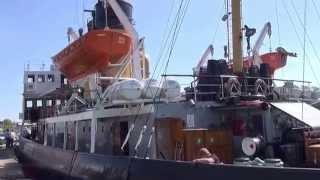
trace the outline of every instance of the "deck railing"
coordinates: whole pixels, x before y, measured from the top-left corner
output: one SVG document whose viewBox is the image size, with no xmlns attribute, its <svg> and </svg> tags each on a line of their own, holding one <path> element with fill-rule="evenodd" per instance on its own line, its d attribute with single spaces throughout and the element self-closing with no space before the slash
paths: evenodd
<svg viewBox="0 0 320 180">
<path fill-rule="evenodd" d="M 238 97 L 252 99 L 265 99 L 272 98 L 274 94 L 278 94 L 274 90 L 277 84 L 295 83 L 299 83 L 304 84 L 309 86 L 311 82 L 307 81 L 291 80 L 280 79 L 264 77 L 237 76 L 229 75 L 203 75 L 199 76 L 195 75 L 183 75 L 171 74 L 167 74 L 162 76 L 165 78 L 171 77 L 178 78 L 193 78 L 193 80 L 190 84 L 190 86 L 185 88 L 186 92 L 185 93 L 187 99 L 192 99 L 195 101 L 206 101 L 210 100 L 221 101 L 231 98 Z"/>
</svg>

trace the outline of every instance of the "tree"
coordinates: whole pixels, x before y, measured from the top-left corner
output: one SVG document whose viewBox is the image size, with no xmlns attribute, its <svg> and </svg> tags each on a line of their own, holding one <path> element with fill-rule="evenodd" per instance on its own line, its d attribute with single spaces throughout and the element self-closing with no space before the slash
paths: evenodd
<svg viewBox="0 0 320 180">
<path fill-rule="evenodd" d="M 13 125 L 12 121 L 9 119 L 4 119 L 3 122 L 3 128 L 4 130 L 9 129 L 11 129 Z"/>
</svg>

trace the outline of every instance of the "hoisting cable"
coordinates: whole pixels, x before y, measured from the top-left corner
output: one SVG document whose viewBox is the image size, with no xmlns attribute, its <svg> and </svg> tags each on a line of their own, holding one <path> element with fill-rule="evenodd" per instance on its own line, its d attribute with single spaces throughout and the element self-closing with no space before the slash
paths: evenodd
<svg viewBox="0 0 320 180">
<path fill-rule="evenodd" d="M 216 26 L 214 32 L 212 40 L 212 44 L 214 44 L 216 39 L 217 33 L 220 27 L 221 23 L 221 21 L 219 17 L 216 23 Z M 222 14 L 223 10 L 224 12 L 225 7 L 223 6 L 225 6 L 223 2 L 221 8 L 221 9 L 219 13 L 218 14 L 218 15 Z M 229 12 L 226 12 L 226 15 L 229 16 L 229 13 L 228 15 Z"/>
<path fill-rule="evenodd" d="M 303 84 L 302 101 L 302 122 L 304 119 L 304 104 L 303 100 L 304 102 L 305 90 L 305 69 L 306 53 L 306 42 L 307 28 L 306 30 L 307 24 L 307 0 L 305 0 L 304 7 L 304 27 L 303 25 L 304 31 L 304 41 L 303 58 Z"/>
<path fill-rule="evenodd" d="M 318 8 L 317 5 L 314 0 L 312 0 L 313 6 L 315 9 L 317 16 L 320 22 L 320 13 Z"/>
<path fill-rule="evenodd" d="M 279 16 L 278 1 L 279 0 L 275 0 L 275 4 L 276 18 L 277 27 L 278 37 L 278 45 L 281 46 L 281 36 L 280 31 Z"/>
<path fill-rule="evenodd" d="M 168 67 L 171 59 L 174 48 L 180 32 L 183 21 L 185 17 L 186 13 L 191 1 L 189 0 L 185 3 L 184 4 L 185 0 L 182 0 L 180 6 L 177 16 L 177 20 L 174 26 L 174 30 L 172 38 L 170 44 L 169 52 L 165 66 L 164 73 L 165 75 L 167 72 Z M 144 128 L 145 127 L 147 127 L 148 123 L 151 118 L 150 117 L 152 116 L 150 113 L 149 118 L 146 119 L 145 124 L 141 131 L 140 133 L 139 140 L 136 145 L 136 153 L 141 143 L 140 137 L 143 137 L 146 131 Z M 153 101 L 155 105 L 155 109 L 154 113 L 156 114 L 156 113 L 158 109 L 158 103 L 155 101 L 157 97 L 156 96 L 159 92 L 158 93 L 159 89 L 158 89 L 153 98 Z M 165 78 L 161 78 L 161 83 L 164 79 Z M 152 136 L 153 131 L 152 130 L 150 136 Z M 159 99 L 160 101 L 160 96 Z M 152 129 L 154 128 L 153 126 Z"/>
<path fill-rule="evenodd" d="M 153 70 L 153 72 L 151 78 L 152 80 L 155 75 L 158 68 L 158 66 L 163 56 L 165 49 L 166 45 L 167 45 L 171 34 L 173 29 L 173 27 L 172 25 L 169 30 L 169 27 L 170 23 L 170 19 L 171 19 L 174 7 L 174 4 L 176 0 L 173 0 L 171 6 L 169 15 L 167 21 L 164 34 L 163 35 L 162 41 L 159 52 L 157 59 L 156 64 Z"/>
<path fill-rule="evenodd" d="M 317 59 L 320 64 L 320 58 L 319 54 L 318 54 L 316 49 L 307 31 L 305 33 L 307 39 L 310 44 Z M 291 0 L 291 3 L 295 13 L 297 17 L 302 28 L 304 29 L 305 27 L 304 28 L 304 23 L 301 18 L 297 9 L 293 1 Z"/>
<path fill-rule="evenodd" d="M 299 43 L 300 46 L 303 50 L 304 48 L 303 42 L 298 32 L 294 22 L 291 16 L 287 6 L 285 2 L 282 0 L 282 3 L 285 9 L 286 13 L 293 28 Z M 309 59 L 310 59 L 308 55 L 307 54 L 306 52 L 306 58 L 308 61 L 310 66 L 309 66 L 311 70 L 318 85 L 320 86 L 320 82 L 318 78 L 317 77 L 317 76 Z"/>
<path fill-rule="evenodd" d="M 162 55 L 166 45 L 167 45 L 169 38 L 173 28 L 171 26 L 170 30 L 169 27 L 170 21 L 173 12 L 175 1 L 176 0 L 173 0 L 171 4 L 170 12 L 168 17 L 165 29 L 164 35 L 162 39 L 162 42 L 160 47 L 159 54 L 157 59 L 156 64 L 153 70 L 153 72 L 151 78 L 152 80 L 154 76 L 159 64 L 162 57 Z M 127 134 L 125 139 L 123 143 L 122 144 L 121 149 L 123 150 L 125 146 L 128 142 L 132 132 L 134 130 L 136 121 L 141 111 L 142 107 L 140 105 L 139 108 L 133 122 L 130 127 Z M 147 88 L 149 88 L 150 84 L 149 82 L 147 85 Z M 169 29 L 169 33 L 168 30 L 168 28 Z"/>
<path fill-rule="evenodd" d="M 154 72 L 152 76 L 152 79 L 156 73 L 155 73 L 159 63 L 163 56 L 164 50 L 171 36 L 172 32 L 174 26 L 172 24 L 172 27 L 170 29 L 168 35 L 167 33 L 167 38 L 162 42 L 164 42 L 163 47 L 162 46 L 160 52 L 159 57 L 157 63 L 156 68 L 154 68 Z M 123 143 L 121 148 L 123 149 L 126 144 L 127 144 L 129 139 L 131 135 L 131 133 L 135 127 L 134 126 L 139 115 L 141 110 L 141 106 L 139 106 L 139 109 L 137 114 L 128 132 L 124 142 Z M 174 22 L 174 23 L 178 23 L 176 22 L 181 11 L 183 0 L 182 0 L 180 4 L 180 6 Z M 170 21 L 171 15 L 172 12 L 171 12 L 170 11 L 170 15 L 167 24 L 167 28 L 168 26 Z M 143 128 L 141 132 L 140 133 L 141 138 L 145 132 L 144 133 Z M 150 86 L 150 83 L 148 83 L 147 88 Z M 173 3 L 172 6 L 171 11 L 172 11 L 173 11 Z M 141 141 L 139 143 L 139 138 L 138 141 L 138 147 Z M 173 2 L 174 4 L 174 1 Z"/>
</svg>

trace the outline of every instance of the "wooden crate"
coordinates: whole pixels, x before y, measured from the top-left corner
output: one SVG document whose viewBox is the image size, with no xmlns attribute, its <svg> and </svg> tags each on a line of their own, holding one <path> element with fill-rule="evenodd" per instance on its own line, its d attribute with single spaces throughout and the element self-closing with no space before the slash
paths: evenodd
<svg viewBox="0 0 320 180">
<path fill-rule="evenodd" d="M 189 130 L 184 130 L 184 140 L 185 150 L 184 148 L 185 156 L 185 160 L 190 161 L 199 158 L 199 150 L 204 147 L 208 149 L 211 153 L 215 153 L 223 163 L 231 163 L 232 161 L 232 135 L 231 131 L 221 130 L 196 129 L 187 129 Z"/>
<path fill-rule="evenodd" d="M 187 161 L 191 161 L 197 158 L 198 158 L 199 150 L 203 147 L 205 147 L 205 131 L 207 131 L 207 129 L 187 129 L 189 130 L 184 130 L 184 148 L 185 160 Z"/>
<path fill-rule="evenodd" d="M 177 155 L 179 150 L 177 149 L 179 143 L 182 147 L 180 148 L 183 148 L 183 135 L 182 130 L 184 126 L 183 121 L 176 119 L 162 119 L 156 122 L 156 129 L 157 149 L 157 157 L 161 159 L 164 158 L 168 160 L 183 160 L 180 155 Z"/>
<path fill-rule="evenodd" d="M 308 165 L 319 167 L 320 165 L 320 144 L 314 144 L 316 145 L 311 145 L 306 147 L 305 152 L 306 150 L 306 161 Z"/>
<path fill-rule="evenodd" d="M 232 161 L 232 135 L 231 131 L 225 130 L 209 130 L 205 132 L 205 143 L 206 147 L 210 150 L 211 153 L 215 153 L 219 158 L 222 162 L 227 163 L 231 163 Z"/>
</svg>

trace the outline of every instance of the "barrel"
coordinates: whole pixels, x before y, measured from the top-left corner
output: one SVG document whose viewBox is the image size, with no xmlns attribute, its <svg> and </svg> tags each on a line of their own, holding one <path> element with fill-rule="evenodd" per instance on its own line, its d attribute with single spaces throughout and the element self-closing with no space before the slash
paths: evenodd
<svg viewBox="0 0 320 180">
<path fill-rule="evenodd" d="M 263 77 L 270 77 L 271 75 L 271 70 L 269 64 L 263 63 L 260 65 L 260 76 Z"/>
<path fill-rule="evenodd" d="M 228 74 L 228 66 L 226 61 L 227 60 L 222 59 L 218 60 L 219 75 L 224 75 Z"/>
<path fill-rule="evenodd" d="M 220 75 L 219 65 L 220 67 L 220 62 L 216 60 L 208 60 L 207 65 L 207 71 L 208 75 Z"/>
<path fill-rule="evenodd" d="M 251 67 L 250 65 L 248 72 L 249 72 L 249 76 L 254 77 L 259 77 L 260 75 L 260 71 L 258 66 L 254 65 L 252 65 Z"/>
<path fill-rule="evenodd" d="M 271 69 L 269 64 L 263 63 L 260 65 L 260 76 L 263 77 L 267 78 L 271 78 Z M 272 80 L 266 79 L 263 80 L 266 82 L 267 86 L 271 86 L 272 84 Z"/>
<path fill-rule="evenodd" d="M 260 71 L 258 66 L 254 65 L 253 65 L 249 67 L 248 71 L 248 75 L 251 77 L 259 77 L 260 75 Z M 257 79 L 258 78 L 249 78 L 248 81 L 249 89 L 251 93 L 254 93 L 254 86 Z"/>
</svg>

